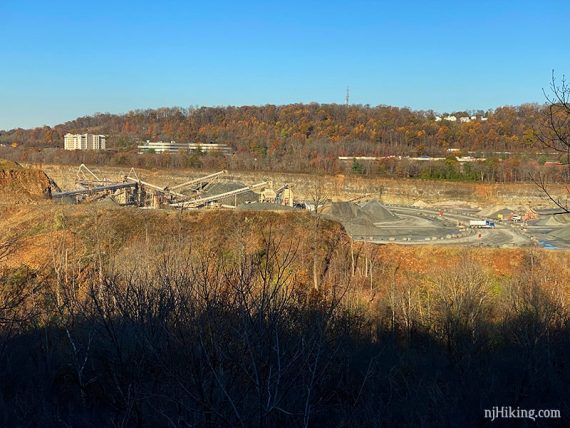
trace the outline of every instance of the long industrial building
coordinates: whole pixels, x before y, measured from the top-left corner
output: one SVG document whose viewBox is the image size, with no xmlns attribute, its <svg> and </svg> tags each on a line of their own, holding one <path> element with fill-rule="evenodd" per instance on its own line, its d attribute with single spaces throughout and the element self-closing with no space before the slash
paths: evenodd
<svg viewBox="0 0 570 428">
<path fill-rule="evenodd" d="M 106 135 L 84 134 L 73 134 L 69 133 L 64 136 L 64 150 L 106 150 Z"/>
<path fill-rule="evenodd" d="M 161 141 L 155 142 L 148 141 L 138 146 L 139 154 L 148 153 L 174 153 L 182 151 L 218 152 L 227 153 L 231 152 L 231 148 L 225 144 L 211 143 L 200 144 L 198 143 L 176 143 L 175 141 L 165 142 Z"/>
</svg>

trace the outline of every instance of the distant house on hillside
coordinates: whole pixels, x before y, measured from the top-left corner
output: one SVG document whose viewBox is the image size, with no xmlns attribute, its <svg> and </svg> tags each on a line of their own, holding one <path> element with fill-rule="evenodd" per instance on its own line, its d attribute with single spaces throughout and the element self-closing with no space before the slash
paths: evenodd
<svg viewBox="0 0 570 428">
<path fill-rule="evenodd" d="M 461 123 L 468 123 L 472 121 L 477 121 L 478 119 L 481 121 L 486 121 L 489 119 L 485 117 L 479 117 L 475 115 L 471 116 L 463 116 L 459 117 L 459 121 Z M 444 117 L 436 116 L 434 121 L 438 122 L 442 120 L 453 122 L 456 122 L 458 119 L 455 115 L 449 115 Z"/>
<path fill-rule="evenodd" d="M 106 150 L 106 135 L 84 134 L 73 134 L 69 133 L 64 136 L 64 150 Z"/>
</svg>

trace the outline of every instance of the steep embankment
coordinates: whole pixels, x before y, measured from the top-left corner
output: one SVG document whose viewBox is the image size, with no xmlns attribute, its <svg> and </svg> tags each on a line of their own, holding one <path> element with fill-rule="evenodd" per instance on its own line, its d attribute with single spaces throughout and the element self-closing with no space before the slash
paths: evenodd
<svg viewBox="0 0 570 428">
<path fill-rule="evenodd" d="M 70 257 L 79 257 L 84 263 L 93 260 L 93 253 L 102 252 L 116 265 L 126 266 L 133 263 L 159 264 L 162 259 L 161 253 L 169 249 L 186 258 L 205 249 L 221 251 L 229 258 L 239 254 L 258 251 L 263 246 L 262 242 L 270 236 L 283 248 L 291 246 L 300 260 L 313 260 L 315 243 L 320 247 L 319 254 L 324 258 L 328 249 L 338 249 L 351 243 L 338 222 L 322 221 L 317 243 L 311 231 L 315 228 L 314 218 L 307 213 L 289 212 L 209 211 L 182 212 L 155 210 L 143 210 L 97 205 L 45 205 L 0 206 L 0 241 L 17 238 L 13 251 L 4 262 L 11 266 L 26 265 L 37 268 L 53 263 L 53 258 L 62 248 L 67 250 Z M 462 257 L 469 255 L 496 277 L 510 277 L 519 271 L 530 250 L 515 248 L 511 249 L 444 247 L 410 247 L 394 245 L 377 246 L 355 243 L 353 249 L 357 269 L 364 269 L 366 257 L 372 261 L 379 281 L 384 281 L 396 274 L 420 278 L 434 269 L 442 271 L 462 263 Z M 559 274 L 568 278 L 567 262 L 569 251 L 551 252 L 534 248 L 533 253 L 543 256 Z"/>
<path fill-rule="evenodd" d="M 9 204 L 9 205 L 34 202 L 49 197 L 51 190 L 51 184 L 48 176 L 42 170 L 25 168 L 15 162 L 0 160 L 0 204 Z"/>
<path fill-rule="evenodd" d="M 348 243 L 348 238 L 338 222 L 322 221 L 318 238 L 306 239 L 308 231 L 314 228 L 314 217 L 304 212 L 286 212 L 278 213 L 263 211 L 257 212 L 234 210 L 206 210 L 187 212 L 164 210 L 143 210 L 97 204 L 75 205 L 42 204 L 36 205 L 0 206 L 0 242 L 16 240 L 12 252 L 5 262 L 13 267 L 23 264 L 36 268 L 52 263 L 54 255 L 64 247 L 69 253 L 69 257 L 76 257 L 87 263 L 94 260 L 94 254 L 103 254 L 114 263 L 124 265 L 137 262 L 151 253 L 157 257 L 148 263 L 155 264 L 160 262 L 162 251 L 166 248 L 174 248 L 175 252 L 189 257 L 198 250 L 207 248 L 225 253 L 230 258 L 237 254 L 255 252 L 264 247 L 263 242 L 270 237 L 283 247 L 290 247 L 296 254 L 312 254 L 316 239 L 324 252 L 341 242 Z"/>
</svg>

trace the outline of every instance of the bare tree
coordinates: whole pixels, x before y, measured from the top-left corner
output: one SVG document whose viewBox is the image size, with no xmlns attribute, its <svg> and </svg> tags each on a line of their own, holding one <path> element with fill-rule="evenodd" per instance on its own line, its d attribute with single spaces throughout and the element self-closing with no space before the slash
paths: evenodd
<svg viewBox="0 0 570 428">
<path fill-rule="evenodd" d="M 472 352 L 480 347 L 485 340 L 484 327 L 484 320 L 489 318 L 492 311 L 490 303 L 490 281 L 488 275 L 482 271 L 469 253 L 465 253 L 457 267 L 438 274 L 433 278 L 435 288 L 434 292 L 435 306 L 438 318 L 435 324 L 436 333 L 444 340 L 450 353 L 455 354 L 469 350 Z"/>
<path fill-rule="evenodd" d="M 309 188 L 309 200 L 312 205 L 312 210 L 317 214 L 321 214 L 327 202 L 330 198 L 330 195 L 326 185 L 325 179 L 321 177 L 317 177 L 311 184 Z"/>
<path fill-rule="evenodd" d="M 539 128 L 535 133 L 536 138 L 543 147 L 553 150 L 560 155 L 560 162 L 567 166 L 570 175 L 570 88 L 563 74 L 561 81 L 557 80 L 553 71 L 549 91 L 543 90 L 547 105 L 544 111 L 544 119 Z M 546 194 L 550 201 L 560 209 L 562 213 L 570 213 L 570 208 L 568 202 L 568 195 L 570 195 L 570 187 L 566 189 L 567 196 L 564 200 L 561 196 L 557 196 L 552 193 L 548 187 L 546 176 L 541 173 L 534 181 L 542 191 Z"/>
<path fill-rule="evenodd" d="M 315 290 L 319 290 L 319 277 L 318 273 L 320 265 L 318 251 L 321 230 L 321 214 L 326 203 L 329 198 L 324 179 L 318 177 L 310 186 L 309 200 L 312 205 L 311 210 L 315 213 L 314 224 L 312 230 L 313 234 L 312 238 L 313 248 L 313 286 Z"/>
</svg>

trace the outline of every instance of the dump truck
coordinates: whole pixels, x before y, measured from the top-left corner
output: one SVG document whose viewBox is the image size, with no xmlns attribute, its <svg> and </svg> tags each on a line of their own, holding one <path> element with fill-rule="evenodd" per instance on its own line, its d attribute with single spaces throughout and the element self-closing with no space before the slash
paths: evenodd
<svg viewBox="0 0 570 428">
<path fill-rule="evenodd" d="M 470 228 L 484 228 L 488 229 L 491 228 L 495 228 L 495 222 L 491 220 L 470 220 L 469 225 Z"/>
</svg>

